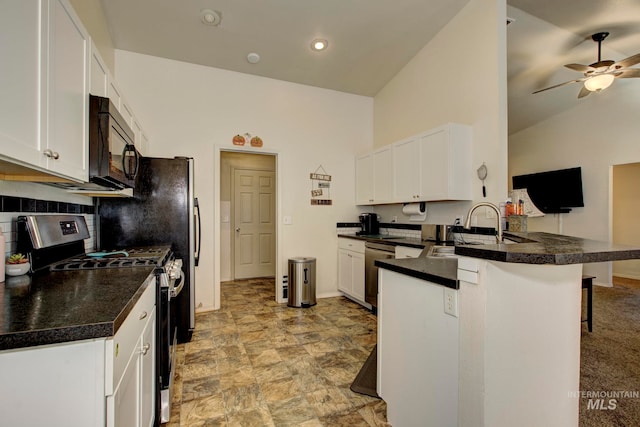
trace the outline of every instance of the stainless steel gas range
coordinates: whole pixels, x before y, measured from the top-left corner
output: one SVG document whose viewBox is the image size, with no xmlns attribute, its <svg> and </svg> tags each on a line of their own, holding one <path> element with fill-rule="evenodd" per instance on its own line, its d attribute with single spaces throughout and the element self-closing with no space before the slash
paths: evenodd
<svg viewBox="0 0 640 427">
<path fill-rule="evenodd" d="M 145 247 L 121 248 L 116 251 L 85 253 L 84 240 L 90 237 L 84 216 L 64 215 L 39 215 L 18 217 L 18 251 L 29 254 L 32 272 L 37 274 L 99 269 L 144 267 L 154 267 L 156 281 L 156 419 L 160 422 L 168 422 L 170 415 L 171 393 L 175 363 L 175 356 L 177 341 L 176 306 L 171 302 L 181 293 L 185 282 L 181 259 L 175 259 L 170 245 L 164 245 Z"/>
</svg>

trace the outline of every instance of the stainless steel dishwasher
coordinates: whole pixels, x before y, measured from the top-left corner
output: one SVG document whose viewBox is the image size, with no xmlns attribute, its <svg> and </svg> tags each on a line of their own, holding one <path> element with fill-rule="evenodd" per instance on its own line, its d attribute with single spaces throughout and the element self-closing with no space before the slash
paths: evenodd
<svg viewBox="0 0 640 427">
<path fill-rule="evenodd" d="M 370 304 L 375 308 L 377 307 L 378 281 L 378 268 L 374 264 L 375 260 L 384 259 L 391 259 L 395 258 L 395 246 L 391 244 L 367 242 L 365 244 L 365 301 Z"/>
</svg>

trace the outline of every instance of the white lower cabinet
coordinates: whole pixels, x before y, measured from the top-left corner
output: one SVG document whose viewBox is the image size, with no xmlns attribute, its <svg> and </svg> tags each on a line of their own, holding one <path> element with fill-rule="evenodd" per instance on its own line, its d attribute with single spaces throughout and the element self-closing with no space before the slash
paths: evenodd
<svg viewBox="0 0 640 427">
<path fill-rule="evenodd" d="M 378 302 L 377 391 L 387 404 L 387 419 L 392 426 L 458 426 L 459 332 L 459 319 L 444 312 L 445 289 L 452 291 L 457 295 L 458 291 L 430 282 L 380 268 L 379 273 Z"/>
<path fill-rule="evenodd" d="M 107 427 L 147 427 L 153 424 L 154 416 L 155 373 L 155 286 L 150 285 L 120 328 L 113 339 L 107 341 L 107 381 L 106 385 L 107 403 Z"/>
<path fill-rule="evenodd" d="M 365 284 L 364 241 L 346 238 L 339 238 L 338 261 L 338 289 L 347 295 L 361 303 L 365 301 Z"/>
<path fill-rule="evenodd" d="M 55 425 L 70 427 L 100 427 L 111 426 L 134 427 L 148 427 L 153 425 L 155 408 L 155 275 L 149 275 L 147 288 L 119 329 L 115 337 L 86 340 L 0 351 L 0 403 L 1 425 L 24 427 Z"/>
</svg>

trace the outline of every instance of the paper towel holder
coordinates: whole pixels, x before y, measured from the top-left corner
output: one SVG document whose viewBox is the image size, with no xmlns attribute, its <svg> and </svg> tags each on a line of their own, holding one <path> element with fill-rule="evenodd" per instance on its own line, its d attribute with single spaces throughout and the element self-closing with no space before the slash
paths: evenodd
<svg viewBox="0 0 640 427">
<path fill-rule="evenodd" d="M 404 212 L 404 208 L 408 205 L 414 205 L 418 204 L 418 203 L 404 203 L 403 206 L 403 212 L 405 215 L 409 215 L 409 221 L 425 221 L 427 213 L 426 212 L 426 202 L 419 202 L 419 207 L 419 212 L 412 213 L 408 213 Z"/>
</svg>

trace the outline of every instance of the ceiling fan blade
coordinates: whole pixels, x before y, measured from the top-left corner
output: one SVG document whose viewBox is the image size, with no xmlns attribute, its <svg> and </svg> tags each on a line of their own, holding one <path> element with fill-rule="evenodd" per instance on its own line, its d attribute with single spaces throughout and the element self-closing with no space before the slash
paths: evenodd
<svg viewBox="0 0 640 427">
<path fill-rule="evenodd" d="M 595 68 L 592 67 L 587 65 L 578 64 L 572 63 L 573 64 L 568 64 L 564 65 L 565 67 L 576 71 L 583 72 L 591 71 L 595 71 Z"/>
<path fill-rule="evenodd" d="M 630 67 L 639 63 L 640 63 L 640 53 L 634 55 L 622 60 L 615 63 L 612 67 L 613 68 L 617 69 Z"/>
<path fill-rule="evenodd" d="M 616 77 L 619 78 L 636 78 L 640 77 L 640 68 L 636 68 L 638 69 L 629 69 L 621 70 L 615 73 Z"/>
<path fill-rule="evenodd" d="M 542 89 L 536 91 L 531 94 L 534 94 L 552 89 L 563 86 L 569 84 L 584 81 L 584 78 L 580 78 L 582 79 L 578 79 L 565 82 L 552 86 Z"/>
<path fill-rule="evenodd" d="M 588 90 L 584 85 L 578 95 L 578 98 L 582 98 L 588 96 L 591 92 L 592 91 Z"/>
</svg>

